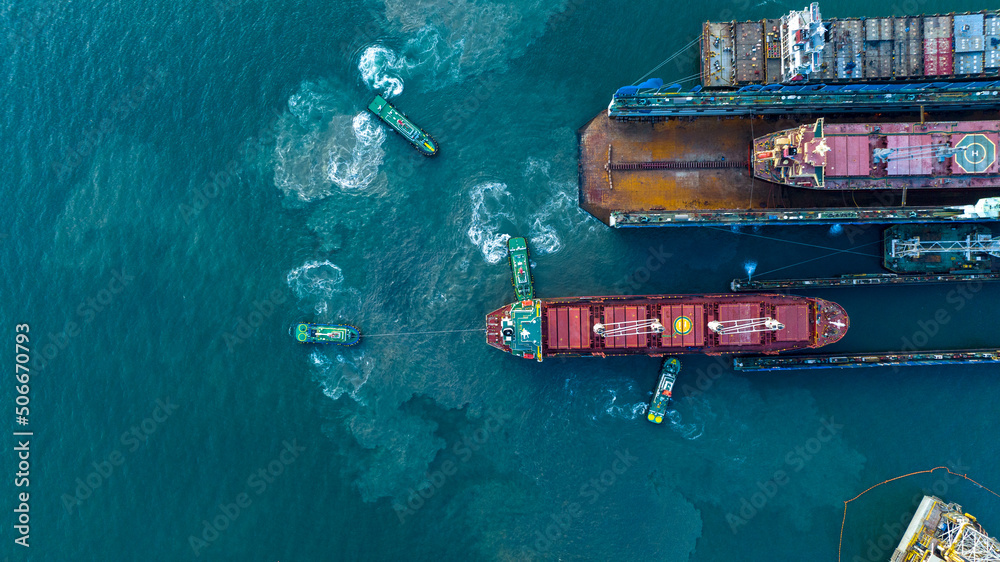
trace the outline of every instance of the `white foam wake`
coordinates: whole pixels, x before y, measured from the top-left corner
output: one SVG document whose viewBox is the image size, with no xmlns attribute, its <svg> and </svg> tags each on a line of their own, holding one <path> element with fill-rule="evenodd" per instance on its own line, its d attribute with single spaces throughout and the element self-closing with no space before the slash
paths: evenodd
<svg viewBox="0 0 1000 562">
<path fill-rule="evenodd" d="M 427 80 L 426 89 L 431 90 L 449 86 L 484 72 L 506 70 L 509 61 L 520 56 L 535 39 L 546 31 L 545 23 L 553 12 L 560 9 L 560 1 L 540 0 L 519 3 L 517 7 L 498 2 L 483 2 L 476 0 L 385 0 L 385 16 L 399 31 L 408 32 L 416 30 L 401 52 L 414 69 L 420 67 L 419 73 Z"/>
<path fill-rule="evenodd" d="M 605 392 L 610 396 L 610 400 L 604 404 L 604 411 L 608 416 L 621 419 L 633 420 L 644 414 L 647 409 L 647 402 L 641 402 L 630 403 L 626 402 L 618 403 L 618 387 L 613 386 L 604 388 Z M 633 384 L 629 382 L 626 385 L 626 389 L 631 393 L 634 389 Z"/>
<path fill-rule="evenodd" d="M 347 115 L 337 112 L 338 94 L 325 92 L 322 86 L 307 82 L 289 100 L 289 110 L 277 122 L 274 156 L 274 174 L 276 187 L 299 202 L 307 203 L 328 197 L 338 190 L 345 192 L 359 192 L 367 189 L 378 181 L 384 156 L 383 143 L 387 134 L 368 112 Z"/>
<path fill-rule="evenodd" d="M 377 176 L 384 157 L 382 146 L 386 133 L 369 113 L 365 112 L 353 116 L 351 129 L 356 141 L 351 149 L 341 145 L 328 151 L 327 178 L 341 189 L 353 191 L 363 189 L 372 184 Z"/>
<path fill-rule="evenodd" d="M 343 290 L 344 275 L 340 267 L 327 260 L 321 261 L 313 260 L 307 262 L 301 266 L 290 271 L 287 275 L 287 283 L 295 295 L 300 299 L 313 298 L 327 299 L 332 297 Z"/>
<path fill-rule="evenodd" d="M 553 254 L 561 250 L 564 246 L 559 232 L 574 238 L 579 238 L 581 229 L 589 222 L 593 223 L 592 217 L 580 208 L 576 196 L 576 185 L 571 181 L 553 181 L 551 174 L 551 162 L 531 156 L 526 162 L 523 175 L 531 188 L 531 192 L 545 194 L 544 200 L 530 216 L 528 235 L 532 251 L 539 255 Z"/>
<path fill-rule="evenodd" d="M 689 423 L 684 423 L 683 416 L 678 410 L 673 408 L 671 403 L 671 409 L 667 411 L 666 416 L 669 419 L 671 428 L 685 439 L 690 440 L 695 440 L 701 437 L 704 433 L 705 423 L 703 418 L 698 411 L 699 405 L 695 399 L 690 401 L 693 407 L 691 411 L 695 420 Z"/>
<path fill-rule="evenodd" d="M 374 364 L 363 352 L 358 352 L 356 358 L 349 358 L 339 352 L 332 358 L 322 351 L 317 349 L 310 354 L 310 361 L 315 369 L 314 373 L 316 381 L 320 386 L 324 394 L 333 400 L 338 400 L 345 394 L 360 404 L 365 405 L 365 401 L 360 392 L 362 388 L 367 382 L 373 370 Z"/>
<path fill-rule="evenodd" d="M 366 48 L 359 59 L 358 68 L 365 83 L 373 90 L 388 98 L 400 95 L 403 91 L 404 85 L 401 74 L 407 71 L 410 67 L 404 59 L 391 50 L 381 45 L 373 45 Z"/>
<path fill-rule="evenodd" d="M 506 244 L 511 235 L 500 232 L 503 221 L 514 221 L 510 211 L 513 207 L 510 195 L 505 184 L 497 182 L 488 182 L 474 185 L 470 190 L 471 208 L 471 223 L 467 232 L 470 241 L 478 247 L 487 262 L 492 264 L 499 263 L 507 254 Z"/>
</svg>

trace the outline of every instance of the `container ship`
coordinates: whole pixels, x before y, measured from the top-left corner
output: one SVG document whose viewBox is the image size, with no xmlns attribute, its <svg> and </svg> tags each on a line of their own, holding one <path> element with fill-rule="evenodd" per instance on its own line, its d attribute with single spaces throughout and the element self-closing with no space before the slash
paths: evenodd
<svg viewBox="0 0 1000 562">
<path fill-rule="evenodd" d="M 997 164 L 997 147 L 1000 121 L 973 121 L 906 123 L 825 123 L 821 117 L 814 123 L 775 132 L 755 139 L 752 150 L 753 174 L 755 178 L 793 187 L 836 190 L 859 189 L 945 189 L 988 188 L 1000 185 L 1000 169 Z"/>
<path fill-rule="evenodd" d="M 702 83 L 688 90 L 657 78 L 617 89 L 607 109 L 578 130 L 580 207 L 613 227 L 755 224 L 880 223 L 976 221 L 1000 218 L 1000 182 L 994 168 L 982 169 L 978 158 L 995 159 L 995 125 L 1000 107 L 1000 11 L 963 14 L 822 20 L 817 3 L 779 18 L 750 22 L 704 23 L 700 41 Z M 847 160 L 829 152 L 822 183 L 783 179 L 771 154 L 771 168 L 757 167 L 756 141 L 814 131 L 818 123 L 825 123 L 827 134 L 846 144 Z M 986 133 L 971 130 L 932 131 L 931 127 L 960 127 L 987 124 Z M 868 136 L 870 155 L 850 155 L 863 146 L 862 136 Z"/>
<path fill-rule="evenodd" d="M 681 84 L 668 84 L 657 78 L 617 89 L 608 110 L 609 117 L 626 120 L 647 120 L 680 115 L 722 115 L 805 112 L 836 105 L 842 110 L 874 112 L 972 107 L 995 103 L 996 83 L 1000 75 L 1000 11 L 983 11 L 975 13 L 877 18 L 822 19 L 818 2 L 777 19 L 704 23 L 700 39 L 700 84 L 683 93 Z"/>
<path fill-rule="evenodd" d="M 865 81 L 977 79 L 996 77 L 1000 64 L 1000 12 L 982 11 L 976 13 L 872 18 L 842 18 L 822 19 L 819 4 L 814 2 L 804 9 L 790 12 L 781 18 L 752 21 L 707 22 L 703 25 L 700 43 L 703 83 L 706 88 L 729 88 L 746 85 L 786 83 L 806 84 L 815 82 L 842 83 Z"/>
<path fill-rule="evenodd" d="M 717 294 L 713 295 L 672 295 L 581 297 L 524 300 L 509 304 L 488 314 L 486 318 L 486 338 L 489 345 L 523 358 L 541 360 L 545 357 L 568 357 L 591 356 L 702 354 L 714 355 L 759 353 L 774 354 L 792 350 L 821 347 L 841 340 L 849 326 L 849 317 L 839 304 L 821 299 L 773 294 Z"/>
</svg>

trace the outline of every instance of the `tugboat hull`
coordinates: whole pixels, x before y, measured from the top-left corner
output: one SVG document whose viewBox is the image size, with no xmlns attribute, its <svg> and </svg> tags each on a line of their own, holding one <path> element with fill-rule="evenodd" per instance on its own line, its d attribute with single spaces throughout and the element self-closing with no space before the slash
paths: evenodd
<svg viewBox="0 0 1000 562">
<path fill-rule="evenodd" d="M 358 329 L 349 325 L 334 325 L 303 323 L 298 323 L 294 330 L 294 335 L 297 341 L 304 343 L 313 343 L 332 344 L 348 346 L 356 344 L 360 339 L 360 333 Z"/>
</svg>

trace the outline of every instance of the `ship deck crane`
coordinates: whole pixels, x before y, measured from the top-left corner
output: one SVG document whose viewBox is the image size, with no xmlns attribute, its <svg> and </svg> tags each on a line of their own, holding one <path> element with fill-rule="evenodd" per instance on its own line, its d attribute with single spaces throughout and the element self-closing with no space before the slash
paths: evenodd
<svg viewBox="0 0 1000 562">
<path fill-rule="evenodd" d="M 892 562 L 1000 562 L 1000 542 L 989 536 L 973 516 L 963 512 L 960 505 L 946 502 L 934 496 L 925 496 L 922 500 L 890 560 Z"/>
<path fill-rule="evenodd" d="M 924 254 L 951 253 L 964 254 L 967 260 L 972 260 L 972 253 L 981 254 L 987 254 L 1000 257 L 1000 238 L 989 235 L 979 235 L 974 237 L 970 235 L 965 240 L 949 241 L 923 241 L 918 237 L 907 239 L 895 239 L 891 241 L 891 258 L 919 258 Z"/>
<path fill-rule="evenodd" d="M 777 321 L 769 317 L 761 317 L 763 318 L 742 319 L 722 321 L 715 320 L 708 322 L 708 328 L 712 331 L 718 334 L 723 335 L 737 334 L 779 330 L 784 329 L 784 325 Z"/>
<path fill-rule="evenodd" d="M 947 513 L 942 516 L 941 525 L 946 526 L 940 534 L 939 550 L 947 562 L 1000 562 L 1000 543 L 983 532 L 980 527 L 971 516 L 952 513 Z"/>
<path fill-rule="evenodd" d="M 664 333 L 665 329 L 662 323 L 657 319 L 648 319 L 646 320 L 639 320 L 610 323 L 595 323 L 593 327 L 594 333 L 605 338 L 647 334 L 660 334 Z"/>
</svg>

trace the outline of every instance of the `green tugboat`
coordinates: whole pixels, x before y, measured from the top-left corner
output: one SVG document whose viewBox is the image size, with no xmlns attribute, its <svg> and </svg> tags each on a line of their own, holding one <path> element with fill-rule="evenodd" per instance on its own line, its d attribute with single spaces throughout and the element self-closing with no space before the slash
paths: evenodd
<svg viewBox="0 0 1000 562">
<path fill-rule="evenodd" d="M 338 324 L 330 325 L 322 324 L 298 323 L 295 329 L 295 336 L 297 340 L 302 343 L 328 343 L 348 346 L 356 344 L 360 339 L 360 333 L 358 329 L 350 325 Z"/>
<path fill-rule="evenodd" d="M 513 237 L 508 240 L 508 248 L 510 264 L 512 275 L 512 281 L 518 301 L 533 300 L 533 285 L 530 271 L 529 258 L 529 254 L 525 238 L 521 237 Z"/>
<path fill-rule="evenodd" d="M 650 421 L 657 424 L 661 423 L 666 412 L 667 407 L 672 395 L 672 391 L 676 378 L 680 371 L 681 365 L 678 359 L 674 357 L 667 357 L 664 361 L 661 371 L 661 377 L 648 411 L 647 418 Z"/>
<path fill-rule="evenodd" d="M 400 134 L 420 152 L 426 156 L 435 156 L 439 150 L 437 143 L 431 136 L 418 127 L 407 117 L 395 108 L 380 95 L 376 95 L 368 107 L 370 111 L 391 127 L 395 131 Z"/>
</svg>

